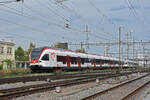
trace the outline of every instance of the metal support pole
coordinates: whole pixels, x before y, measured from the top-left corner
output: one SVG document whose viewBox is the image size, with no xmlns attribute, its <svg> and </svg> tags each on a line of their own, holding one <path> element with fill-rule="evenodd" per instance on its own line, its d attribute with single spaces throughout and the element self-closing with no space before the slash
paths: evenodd
<svg viewBox="0 0 150 100">
<path fill-rule="evenodd" d="M 83 48 L 83 42 L 81 42 L 81 51 Z"/>
<path fill-rule="evenodd" d="M 121 44 L 121 27 L 119 27 L 119 33 L 118 42 L 118 46 L 119 58 L 119 69 L 120 67 L 120 63 L 121 65 L 120 60 L 120 56 Z"/>
<path fill-rule="evenodd" d="M 127 61 L 129 58 L 129 36 L 128 31 L 126 37 L 127 35 Z"/>
<path fill-rule="evenodd" d="M 135 46 L 134 41 L 135 43 L 134 35 L 133 38 L 133 61 L 135 58 Z"/>
<path fill-rule="evenodd" d="M 88 26 L 86 24 L 86 31 L 87 35 L 86 33 L 86 39 L 87 45 L 86 52 L 88 52 L 89 44 L 89 32 L 88 34 L 89 30 L 88 32 Z"/>
</svg>

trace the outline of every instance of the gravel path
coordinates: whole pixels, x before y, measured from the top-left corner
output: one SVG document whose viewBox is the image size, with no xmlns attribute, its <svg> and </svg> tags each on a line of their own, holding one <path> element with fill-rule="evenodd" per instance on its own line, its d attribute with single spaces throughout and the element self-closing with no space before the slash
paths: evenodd
<svg viewBox="0 0 150 100">
<path fill-rule="evenodd" d="M 131 79 L 145 75 L 143 74 L 139 75 L 135 74 L 131 75 L 128 76 L 130 77 L 123 76 L 119 78 L 112 78 L 105 80 L 101 80 L 100 83 L 92 82 L 84 84 L 78 85 L 67 87 L 62 87 L 61 93 L 56 93 L 55 90 L 47 92 L 34 94 L 28 96 L 20 97 L 12 100 L 79 100 L 83 98 L 96 93 L 97 92 L 99 92 L 112 87 L 117 85 L 121 83 L 119 82 L 126 81 L 129 79 Z M 103 100 L 107 100 L 109 99 L 105 99 Z"/>
</svg>

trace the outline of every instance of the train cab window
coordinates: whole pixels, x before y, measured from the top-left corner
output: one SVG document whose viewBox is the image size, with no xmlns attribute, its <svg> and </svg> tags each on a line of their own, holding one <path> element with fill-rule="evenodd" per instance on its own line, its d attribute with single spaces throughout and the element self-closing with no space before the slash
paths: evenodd
<svg viewBox="0 0 150 100">
<path fill-rule="evenodd" d="M 42 58 L 42 60 L 47 61 L 49 60 L 49 54 L 45 54 Z"/>
</svg>

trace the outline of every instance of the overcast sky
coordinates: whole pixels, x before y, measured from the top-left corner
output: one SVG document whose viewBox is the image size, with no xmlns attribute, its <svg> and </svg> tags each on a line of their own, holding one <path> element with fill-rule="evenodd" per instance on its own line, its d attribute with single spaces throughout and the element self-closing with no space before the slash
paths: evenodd
<svg viewBox="0 0 150 100">
<path fill-rule="evenodd" d="M 149 41 L 150 35 L 150 30 L 149 26 L 150 22 L 149 16 L 150 16 L 150 0 L 64 0 L 64 2 L 60 2 L 63 0 L 24 0 L 24 2 L 17 2 L 6 4 L 0 4 L 0 35 L 1 35 L 0 39 L 7 41 L 13 40 L 16 45 L 16 47 L 20 45 L 27 50 L 30 42 L 35 43 L 37 47 L 42 46 L 49 46 L 55 43 L 60 42 L 70 42 L 75 43 L 86 42 L 86 37 L 85 26 L 88 25 L 89 33 L 89 42 L 116 42 L 118 37 L 118 29 L 120 25 L 122 28 L 122 41 L 125 41 L 126 37 L 125 36 L 126 32 L 130 32 L 131 31 L 137 41 L 143 40 L 144 41 Z M 88 50 L 89 52 L 103 54 L 104 52 L 104 47 L 90 47 Z M 75 49 L 79 48 L 79 46 L 70 46 L 71 49 Z M 116 51 L 115 46 L 112 50 L 112 52 Z M 70 28 L 65 28 L 68 23 Z M 7 1 L 5 0 L 0 0 L 1 1 Z M 7 0 L 10 1 L 12 0 Z"/>
</svg>

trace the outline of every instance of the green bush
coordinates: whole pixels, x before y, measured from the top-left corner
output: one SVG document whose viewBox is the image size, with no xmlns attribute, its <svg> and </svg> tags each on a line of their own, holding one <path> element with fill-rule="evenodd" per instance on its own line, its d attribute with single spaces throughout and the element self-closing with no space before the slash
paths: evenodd
<svg viewBox="0 0 150 100">
<path fill-rule="evenodd" d="M 18 75 L 20 73 L 16 70 L 11 70 L 11 75 Z"/>
<path fill-rule="evenodd" d="M 3 77 L 5 74 L 3 71 L 0 71 L 0 77 Z"/>
<path fill-rule="evenodd" d="M 4 69 L 3 68 L 3 65 L 1 63 L 0 65 L 0 70 Z"/>
<path fill-rule="evenodd" d="M 116 70 L 116 74 L 120 74 L 120 70 Z"/>
<path fill-rule="evenodd" d="M 61 69 L 57 69 L 59 70 L 54 71 L 54 75 L 58 75 L 63 74 L 63 71 Z"/>
</svg>

